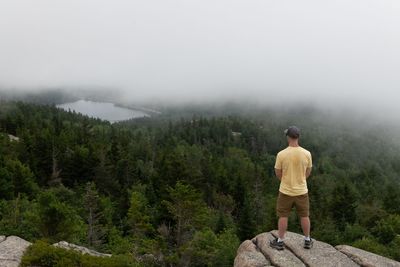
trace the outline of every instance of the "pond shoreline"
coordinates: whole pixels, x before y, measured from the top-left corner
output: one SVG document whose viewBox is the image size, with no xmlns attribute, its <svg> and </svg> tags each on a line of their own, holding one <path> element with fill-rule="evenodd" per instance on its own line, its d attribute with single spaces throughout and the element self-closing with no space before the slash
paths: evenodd
<svg viewBox="0 0 400 267">
<path fill-rule="evenodd" d="M 145 111 L 144 108 L 138 109 L 140 108 L 135 109 L 125 105 L 117 104 L 110 102 L 105 102 L 95 101 L 83 99 L 79 99 L 79 100 L 72 102 L 65 103 L 56 105 L 56 107 L 67 111 L 74 111 L 93 118 L 96 118 L 114 123 L 133 119 L 137 118 L 150 117 L 149 111 Z"/>
</svg>

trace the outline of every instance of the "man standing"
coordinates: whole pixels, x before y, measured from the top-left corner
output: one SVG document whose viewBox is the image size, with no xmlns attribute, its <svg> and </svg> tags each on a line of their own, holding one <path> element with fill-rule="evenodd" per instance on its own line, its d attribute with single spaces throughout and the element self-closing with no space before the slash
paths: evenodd
<svg viewBox="0 0 400 267">
<path fill-rule="evenodd" d="M 287 228 L 289 215 L 294 205 L 297 213 L 300 218 L 301 225 L 304 235 L 304 248 L 309 249 L 312 247 L 313 242 L 310 236 L 309 201 L 307 184 L 306 179 L 310 176 L 312 165 L 312 158 L 311 153 L 299 145 L 300 130 L 296 126 L 292 126 L 285 130 L 285 134 L 288 142 L 288 147 L 277 154 L 275 166 L 275 174 L 281 182 L 280 183 L 279 194 L 277 200 L 276 211 L 279 218 L 278 225 L 279 233 L 279 237 L 271 241 L 270 242 L 270 246 L 279 250 L 284 250 L 284 236 Z"/>
</svg>

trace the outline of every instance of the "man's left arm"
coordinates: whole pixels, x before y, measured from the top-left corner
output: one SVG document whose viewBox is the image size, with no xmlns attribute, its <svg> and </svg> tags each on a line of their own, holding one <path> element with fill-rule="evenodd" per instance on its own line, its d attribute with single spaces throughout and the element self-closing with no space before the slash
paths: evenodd
<svg viewBox="0 0 400 267">
<path fill-rule="evenodd" d="M 276 158 L 275 167 L 275 173 L 276 177 L 280 180 L 282 179 L 282 164 L 280 155 L 279 152 Z"/>
<path fill-rule="evenodd" d="M 275 168 L 275 174 L 280 181 L 282 178 L 282 169 L 279 169 Z"/>
</svg>

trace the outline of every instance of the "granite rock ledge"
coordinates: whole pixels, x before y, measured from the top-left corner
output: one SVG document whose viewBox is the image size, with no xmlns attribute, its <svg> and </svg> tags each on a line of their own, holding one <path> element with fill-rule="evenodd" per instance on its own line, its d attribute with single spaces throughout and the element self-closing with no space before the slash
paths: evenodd
<svg viewBox="0 0 400 267">
<path fill-rule="evenodd" d="M 400 263 L 391 259 L 353 247 L 345 245 L 341 245 L 334 247 L 326 243 L 316 240 L 311 250 L 307 250 L 303 248 L 303 236 L 292 232 L 287 232 L 285 239 L 286 249 L 280 251 L 273 249 L 269 246 L 269 241 L 277 237 L 277 230 L 262 233 L 250 240 L 246 240 L 239 246 L 234 263 L 234 267 L 265 267 L 269 266 L 284 267 L 315 267 L 319 266 L 330 267 L 355 267 L 359 266 L 372 267 L 400 267 Z"/>
</svg>

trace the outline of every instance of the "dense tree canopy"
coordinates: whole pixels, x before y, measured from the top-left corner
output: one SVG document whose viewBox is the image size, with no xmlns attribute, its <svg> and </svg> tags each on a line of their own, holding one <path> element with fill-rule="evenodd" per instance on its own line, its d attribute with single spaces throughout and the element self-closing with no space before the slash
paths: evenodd
<svg viewBox="0 0 400 267">
<path fill-rule="evenodd" d="M 62 111 L 53 106 L 11 102 L 0 102 L 0 234 L 18 235 L 31 241 L 42 239 L 53 241 L 65 240 L 94 248 L 104 252 L 129 255 L 147 265 L 162 266 L 231 266 L 240 241 L 276 227 L 275 203 L 279 184 L 273 173 L 276 152 L 286 146 L 282 130 L 290 124 L 298 124 L 303 130 L 302 145 L 312 152 L 314 164 L 313 172 L 308 183 L 311 203 L 312 234 L 315 238 L 334 244 L 350 244 L 400 260 L 400 149 L 387 135 L 366 126 L 361 130 L 352 124 L 329 118 L 314 111 L 305 109 L 294 113 L 270 110 L 264 113 L 236 112 L 199 112 L 189 109 L 165 110 L 162 115 L 112 124 L 71 112 Z M 294 212 L 290 219 L 289 230 L 301 232 Z M 10 140 L 8 133 L 17 136 L 20 141 Z"/>
</svg>

